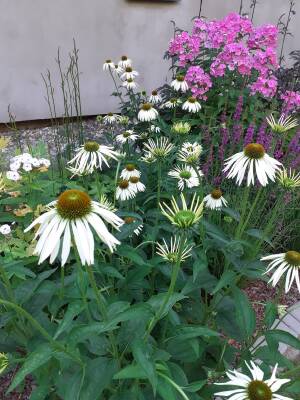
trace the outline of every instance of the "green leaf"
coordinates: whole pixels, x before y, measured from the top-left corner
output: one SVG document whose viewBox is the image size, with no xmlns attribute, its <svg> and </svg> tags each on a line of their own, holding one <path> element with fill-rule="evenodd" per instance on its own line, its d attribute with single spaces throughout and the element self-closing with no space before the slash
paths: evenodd
<svg viewBox="0 0 300 400">
<path fill-rule="evenodd" d="M 197 337 L 212 337 L 210 336 L 218 337 L 219 333 L 210 329 L 206 327 L 200 326 L 181 326 L 176 329 L 175 334 L 176 338 L 179 339 L 189 339 Z"/>
<path fill-rule="evenodd" d="M 88 361 L 85 373 L 85 379 L 81 390 L 80 399 L 83 400 L 92 400 L 101 399 L 103 390 L 109 385 L 117 368 L 116 360 L 110 360 L 106 358 L 100 357 Z"/>
<path fill-rule="evenodd" d="M 250 303 L 246 294 L 239 289 L 234 287 L 233 292 L 233 297 L 235 304 L 235 310 L 236 320 L 242 332 L 245 339 L 250 337 L 254 333 L 256 325 L 256 320 L 255 313 Z"/>
<path fill-rule="evenodd" d="M 266 304 L 265 311 L 264 322 L 267 327 L 270 328 L 273 324 L 276 319 L 277 315 L 277 309 L 276 304 L 273 303 L 275 302 L 268 301 Z"/>
<path fill-rule="evenodd" d="M 226 286 L 230 285 L 234 283 L 236 277 L 236 273 L 233 271 L 225 271 L 222 275 L 218 283 L 214 289 L 211 293 L 211 294 L 215 294 L 220 290 Z"/>
<path fill-rule="evenodd" d="M 64 331 L 69 328 L 73 321 L 74 317 L 78 315 L 85 307 L 80 300 L 76 302 L 70 303 L 66 312 L 63 319 L 59 325 L 54 336 L 54 340 L 55 339 Z"/>
<path fill-rule="evenodd" d="M 193 266 L 193 281 L 195 281 L 201 272 L 206 269 L 208 265 L 208 261 L 206 255 L 204 251 L 200 251 L 202 252 L 197 253 L 198 258 L 194 261 Z"/>
<path fill-rule="evenodd" d="M 143 371 L 139 365 L 133 364 L 131 365 L 129 365 L 124 368 L 116 374 L 114 375 L 113 379 L 123 380 L 124 379 L 147 379 L 147 374 Z"/>
<path fill-rule="evenodd" d="M 125 257 L 129 259 L 135 264 L 139 266 L 148 266 L 148 265 L 140 255 L 135 248 L 131 247 L 127 245 L 122 245 L 117 248 L 117 253 L 121 256 Z"/>
<path fill-rule="evenodd" d="M 181 388 L 185 391 L 194 393 L 195 392 L 199 391 L 207 382 L 206 380 L 203 380 L 199 381 L 193 382 Z"/>
<path fill-rule="evenodd" d="M 161 318 L 163 318 L 163 316 L 167 315 L 170 309 L 178 302 L 186 298 L 187 297 L 179 293 L 173 293 L 165 307 L 164 313 L 162 314 Z M 152 297 L 146 302 L 151 305 L 156 312 L 164 302 L 165 298 L 167 295 L 167 293 L 161 293 Z"/>
<path fill-rule="evenodd" d="M 38 368 L 43 365 L 50 360 L 52 356 L 54 351 L 49 344 L 43 344 L 37 348 L 34 352 L 29 355 L 20 369 L 15 376 L 7 392 L 8 394 L 13 390 L 24 380 L 26 376 L 34 371 Z"/>
<path fill-rule="evenodd" d="M 296 349 L 300 350 L 300 340 L 288 332 L 281 330 L 277 329 L 275 330 L 271 330 L 267 332 L 266 332 L 265 336 L 267 340 L 270 339 L 275 341 L 278 343 L 284 343 Z"/>
<path fill-rule="evenodd" d="M 274 247 L 273 243 L 272 243 L 270 238 L 266 237 L 263 231 L 259 229 L 250 229 L 245 232 L 248 235 L 264 241 L 270 245 L 272 247 Z"/>
<path fill-rule="evenodd" d="M 136 361 L 144 372 L 145 372 L 148 379 L 152 386 L 154 394 L 155 394 L 157 386 L 157 375 L 156 371 L 155 364 L 151 359 L 151 355 L 150 353 L 149 346 L 142 340 L 144 339 L 137 339 L 132 343 L 131 347 L 135 361 Z"/>
</svg>

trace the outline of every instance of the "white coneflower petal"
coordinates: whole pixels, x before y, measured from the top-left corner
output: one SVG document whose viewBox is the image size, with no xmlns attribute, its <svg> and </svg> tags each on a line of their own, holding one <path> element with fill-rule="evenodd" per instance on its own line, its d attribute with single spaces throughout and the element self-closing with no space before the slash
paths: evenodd
<svg viewBox="0 0 300 400">
<path fill-rule="evenodd" d="M 195 187 L 200 185 L 199 176 L 203 176 L 203 174 L 201 170 L 197 168 L 198 172 L 198 175 L 194 168 L 188 165 L 184 166 L 181 167 L 177 166 L 176 166 L 170 171 L 169 171 L 168 175 L 178 180 L 178 186 L 181 191 L 186 187 L 189 188 Z"/>
<path fill-rule="evenodd" d="M 149 98 L 149 102 L 153 104 L 157 104 L 161 102 L 162 100 L 161 96 L 159 94 L 155 89 L 151 94 Z"/>
<path fill-rule="evenodd" d="M 108 230 L 103 220 L 110 224 L 117 230 L 123 225 L 124 221 L 106 208 L 103 208 L 100 203 L 91 200 L 87 194 L 78 190 L 67 190 L 61 194 L 57 200 L 48 204 L 49 211 L 39 217 L 25 229 L 25 233 L 38 224 L 40 225 L 35 237 L 39 237 L 34 253 L 39 256 L 39 264 L 49 258 L 52 264 L 60 253 L 61 255 L 61 265 L 64 266 L 68 258 L 73 240 L 76 247 L 82 264 L 86 264 L 90 265 L 94 263 L 94 238 L 91 227 L 94 229 L 100 239 L 113 251 L 119 242 Z"/>
<path fill-rule="evenodd" d="M 138 86 L 138 84 L 132 79 L 127 79 L 129 80 L 125 80 L 122 84 L 123 88 L 124 87 L 128 90 L 132 90 L 137 88 Z"/>
<path fill-rule="evenodd" d="M 183 75 L 177 75 L 175 79 L 171 82 L 171 87 L 176 91 L 180 91 L 184 93 L 189 89 L 188 85 Z"/>
<path fill-rule="evenodd" d="M 125 180 L 129 180 L 131 177 L 135 177 L 139 178 L 141 174 L 142 173 L 138 170 L 136 168 L 135 164 L 132 163 L 128 163 L 122 171 L 120 177 Z"/>
<path fill-rule="evenodd" d="M 110 124 L 111 125 L 119 121 L 120 116 L 116 114 L 114 114 L 110 112 L 111 113 L 109 113 L 103 118 L 103 122 L 106 124 Z"/>
<path fill-rule="evenodd" d="M 255 172 L 259 182 L 262 186 L 266 186 L 270 182 L 268 180 L 275 181 L 276 172 L 280 169 L 281 163 L 268 155 L 262 145 L 257 143 L 251 143 L 246 146 L 242 152 L 234 154 L 225 161 L 223 172 L 227 173 L 227 179 L 236 179 L 236 183 L 240 186 L 245 176 L 247 168 L 248 169 L 247 180 L 247 186 L 254 185 L 255 183 Z"/>
<path fill-rule="evenodd" d="M 183 103 L 182 108 L 182 109 L 192 113 L 196 113 L 200 111 L 201 109 L 201 105 L 197 100 L 195 97 L 190 97 Z"/>
<path fill-rule="evenodd" d="M 171 109 L 174 109 L 175 108 L 183 102 L 180 99 L 176 98 L 172 98 L 170 99 L 166 102 L 163 105 L 163 107 Z"/>
<path fill-rule="evenodd" d="M 149 159 L 153 158 L 154 160 L 164 158 L 173 150 L 174 146 L 166 137 L 162 137 L 154 141 L 153 139 L 149 139 L 147 143 L 144 144 L 145 149 L 146 147 L 147 153 L 146 151 L 147 156 Z"/>
<path fill-rule="evenodd" d="M 290 169 L 289 172 L 287 169 L 283 168 L 282 170 L 278 171 L 277 175 L 277 179 L 281 186 L 286 189 L 294 189 L 298 187 L 300 187 L 300 172 L 296 173 L 297 172 Z"/>
<path fill-rule="evenodd" d="M 180 228 L 186 229 L 191 227 L 195 224 L 201 219 L 203 212 L 203 206 L 204 204 L 195 193 L 193 197 L 189 209 L 188 207 L 184 195 L 181 193 L 180 197 L 182 205 L 180 209 L 173 195 L 171 201 L 171 206 L 167 205 L 164 201 L 160 206 L 163 215 L 165 215 L 170 221 L 173 224 Z"/>
<path fill-rule="evenodd" d="M 131 67 L 127 67 L 124 69 L 124 73 L 121 75 L 121 79 L 123 80 L 134 79 L 136 79 L 134 78 L 140 74 L 136 71 L 134 71 Z"/>
<path fill-rule="evenodd" d="M 139 177 L 135 176 L 133 176 L 129 178 L 130 186 L 129 184 L 130 189 L 134 190 L 136 193 L 145 191 L 146 188 L 144 184 L 141 182 L 140 181 Z"/>
<path fill-rule="evenodd" d="M 211 193 L 208 195 L 204 197 L 204 202 L 206 207 L 213 210 L 219 210 L 223 207 L 225 207 L 227 206 L 227 202 L 223 196 L 223 194 L 221 190 L 217 188 L 215 189 L 213 189 Z"/>
<path fill-rule="evenodd" d="M 263 257 L 260 259 L 263 261 L 270 261 L 267 268 L 265 274 L 268 274 L 272 271 L 273 274 L 269 281 L 274 288 L 276 286 L 282 277 L 286 274 L 285 279 L 285 292 L 288 293 L 292 286 L 295 281 L 297 287 L 300 294 L 300 253 L 296 251 L 287 251 L 286 253 L 282 253 Z"/>
<path fill-rule="evenodd" d="M 270 116 L 266 118 L 267 122 L 271 128 L 274 133 L 278 133 L 281 134 L 286 132 L 298 126 L 298 122 L 297 119 L 296 119 L 291 116 L 285 116 L 283 113 L 277 122 L 272 114 Z"/>
<path fill-rule="evenodd" d="M 139 135 L 135 134 L 133 130 L 127 130 L 116 136 L 116 141 L 117 141 L 122 144 L 126 143 L 127 142 L 132 142 L 132 143 L 136 141 L 139 137 Z"/>
<path fill-rule="evenodd" d="M 136 192 L 132 186 L 131 186 L 129 181 L 124 179 L 119 181 L 116 192 L 116 199 L 123 201 L 131 199 L 135 197 L 136 196 Z"/>
<path fill-rule="evenodd" d="M 123 216 L 124 223 L 128 225 L 134 224 L 136 227 L 136 224 L 140 221 L 135 218 L 130 216 L 125 216 L 124 218 Z M 135 229 L 134 228 L 133 233 L 137 236 L 139 236 L 141 233 L 143 229 L 143 224 L 141 223 L 139 223 Z M 131 238 L 131 235 L 130 236 Z"/>
<path fill-rule="evenodd" d="M 288 379 L 282 379 L 276 378 L 277 364 L 275 366 L 272 375 L 270 379 L 264 380 L 264 372 L 250 360 L 250 366 L 246 361 L 245 363 L 252 376 L 248 376 L 235 370 L 229 370 L 226 374 L 230 380 L 223 383 L 214 383 L 217 385 L 235 386 L 238 388 L 230 390 L 215 393 L 214 396 L 229 397 L 229 400 L 293 400 L 289 398 L 276 393 L 282 386 L 291 381 Z"/>
<path fill-rule="evenodd" d="M 138 119 L 141 121 L 151 121 L 156 119 L 158 115 L 158 111 L 153 107 L 151 103 L 144 103 L 141 107 L 141 108 L 138 114 Z"/>
<path fill-rule="evenodd" d="M 120 61 L 118 63 L 119 66 L 124 69 L 128 67 L 131 67 L 132 65 L 132 60 L 127 57 L 128 56 L 122 56 Z"/>
<path fill-rule="evenodd" d="M 112 66 L 111 69 L 115 76 L 120 77 L 120 74 L 121 76 L 124 72 L 124 69 L 117 64 L 114 64 L 113 68 Z"/>
<path fill-rule="evenodd" d="M 113 148 L 109 146 L 101 145 L 96 142 L 86 142 L 86 143 L 76 150 L 76 156 L 67 163 L 72 167 L 69 168 L 74 175 L 90 174 L 98 169 L 102 170 L 102 164 L 104 164 L 109 168 L 108 159 L 118 160 L 119 153 L 113 150 Z"/>
<path fill-rule="evenodd" d="M 192 143 L 188 142 L 184 142 L 179 152 L 178 153 L 178 160 L 184 162 L 188 164 L 193 164 L 197 163 L 202 152 L 202 146 L 198 143 L 196 142 Z"/>
<path fill-rule="evenodd" d="M 109 59 L 105 61 L 103 65 L 103 71 L 107 71 L 114 68 L 114 64 L 112 60 Z"/>
<path fill-rule="evenodd" d="M 160 133 L 161 129 L 160 127 L 153 125 L 152 126 L 151 124 L 150 129 L 151 132 Z"/>
<path fill-rule="evenodd" d="M 162 258 L 171 263 L 177 263 L 178 261 L 181 263 L 191 256 L 192 249 L 192 245 L 187 245 L 187 239 L 184 241 L 182 249 L 181 254 L 179 254 L 180 248 L 179 249 L 180 244 L 180 240 L 179 237 L 172 237 L 170 241 L 170 247 L 166 242 L 164 238 L 163 240 L 163 244 L 157 243 L 157 249 L 156 253 L 162 257 Z"/>
</svg>

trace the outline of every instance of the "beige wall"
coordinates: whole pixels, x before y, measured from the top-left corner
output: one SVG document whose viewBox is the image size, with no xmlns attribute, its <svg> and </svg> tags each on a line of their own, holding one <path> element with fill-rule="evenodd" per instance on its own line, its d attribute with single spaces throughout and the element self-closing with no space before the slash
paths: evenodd
<svg viewBox="0 0 300 400">
<path fill-rule="evenodd" d="M 80 62 L 83 111 L 86 114 L 104 113 L 116 109 L 116 100 L 110 97 L 113 87 L 108 75 L 101 70 L 102 63 L 107 57 L 116 60 L 124 53 L 134 59 L 134 66 L 141 74 L 139 81 L 142 87 L 150 90 L 161 84 L 166 78 L 169 64 L 162 59 L 172 33 L 171 19 L 175 20 L 178 26 L 186 29 L 190 28 L 190 19 L 198 13 L 200 0 L 181 0 L 176 3 L 169 2 L 163 3 L 148 1 L 102 0 L 0 0 L 1 7 L 0 18 L 0 45 L 1 51 L 0 74 L 0 122 L 7 121 L 7 105 L 10 104 L 18 120 L 45 118 L 49 116 L 40 73 L 48 69 L 56 71 L 54 59 L 59 45 L 64 57 L 72 47 L 72 40 L 74 36 L 80 51 Z M 279 15 L 286 11 L 289 4 L 289 0 L 259 0 L 259 9 L 255 17 L 255 23 L 276 22 Z M 240 0 L 203 0 L 203 12 L 208 18 L 221 17 L 233 10 L 238 10 Z M 300 31 L 298 27 L 300 20 L 300 0 L 296 0 L 298 13 L 294 19 L 291 28 L 296 36 L 288 39 L 287 50 L 299 48 Z M 250 0 L 244 0 L 246 10 Z"/>
</svg>

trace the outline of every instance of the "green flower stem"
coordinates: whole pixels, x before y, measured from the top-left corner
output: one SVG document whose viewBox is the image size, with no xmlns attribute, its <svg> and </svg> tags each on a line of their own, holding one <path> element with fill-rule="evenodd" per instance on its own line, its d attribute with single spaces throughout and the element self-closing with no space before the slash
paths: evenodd
<svg viewBox="0 0 300 400">
<path fill-rule="evenodd" d="M 115 184 L 114 199 L 113 204 L 115 207 L 116 199 L 116 193 L 118 181 L 119 176 L 119 172 L 121 163 L 121 160 L 119 160 L 117 165 L 115 177 Z"/>
<path fill-rule="evenodd" d="M 120 99 L 120 100 L 124 106 L 124 101 L 120 92 L 116 83 L 116 81 L 114 77 L 112 71 L 111 73 L 111 68 L 109 68 L 109 71 L 112 79 L 114 83 L 115 88 L 118 96 Z"/>
<path fill-rule="evenodd" d="M 62 300 L 64 297 L 64 288 L 65 274 L 65 270 L 63 266 L 61 268 L 61 282 L 60 297 Z"/>
<path fill-rule="evenodd" d="M 0 304 L 9 307 L 13 309 L 21 316 L 28 320 L 35 329 L 40 332 L 41 335 L 58 351 L 62 352 L 66 354 L 72 359 L 83 367 L 84 365 L 80 358 L 79 358 L 72 353 L 68 351 L 65 347 L 58 342 L 54 340 L 48 332 L 25 310 L 21 307 L 11 302 L 0 299 Z"/>
<path fill-rule="evenodd" d="M 185 241 L 185 235 L 183 234 L 180 239 L 178 253 L 178 257 L 176 262 L 172 270 L 171 281 L 167 292 L 164 301 L 155 315 L 151 320 L 148 326 L 147 330 L 145 334 L 145 338 L 147 338 L 150 334 L 164 313 L 166 307 L 170 299 L 174 292 L 175 287 L 181 264 L 181 258 Z"/>
<path fill-rule="evenodd" d="M 157 207 L 159 210 L 159 206 L 161 197 L 161 177 L 162 173 L 161 168 L 161 162 L 159 159 L 157 162 Z"/>
<path fill-rule="evenodd" d="M 241 228 L 243 227 L 244 223 L 244 221 L 247 209 L 248 202 L 250 191 L 250 186 L 246 186 L 246 187 L 244 190 L 242 201 L 242 209 L 240 219 L 235 235 L 235 239 L 239 239 L 241 236 Z"/>
<path fill-rule="evenodd" d="M 77 251 L 76 245 L 77 244 L 73 243 L 73 246 L 75 250 L 75 254 L 78 267 L 77 272 L 78 270 L 80 285 L 81 287 L 79 288 L 81 293 L 82 299 L 84 304 L 87 317 L 88 321 L 91 322 L 92 322 L 92 320 L 87 300 L 86 293 L 84 293 L 84 290 L 82 290 L 84 279 L 81 262 Z"/>
<path fill-rule="evenodd" d="M 99 175 L 99 171 L 97 169 L 94 174 L 95 178 L 97 191 L 98 197 L 99 201 L 100 200 L 102 192 L 100 181 Z"/>
<path fill-rule="evenodd" d="M 275 221 L 278 217 L 278 211 L 282 208 L 283 192 L 278 198 L 277 202 L 273 208 L 271 217 L 268 222 L 263 232 L 262 238 L 261 238 L 256 246 L 254 253 L 256 255 L 259 251 L 261 246 L 264 241 L 264 240 L 269 234 L 272 230 L 273 229 L 273 225 Z"/>
<path fill-rule="evenodd" d="M 181 395 L 185 400 L 189 400 L 189 399 L 184 392 L 180 386 L 176 384 L 173 380 L 166 375 L 158 371 L 157 374 L 163 378 L 173 386 Z"/>
<path fill-rule="evenodd" d="M 89 265 L 86 267 L 89 278 L 90 283 L 96 298 L 96 300 L 100 313 L 101 314 L 104 321 L 108 321 L 108 318 L 106 304 L 104 299 L 98 289 L 97 284 L 94 273 L 93 268 L 91 265 Z M 118 358 L 118 354 L 117 345 L 116 345 L 114 336 L 112 332 L 108 332 L 110 333 L 108 334 L 112 350 L 112 353 L 115 358 Z"/>
<path fill-rule="evenodd" d="M 260 198 L 263 189 L 261 186 L 258 190 L 254 200 L 247 216 L 244 221 L 242 227 L 241 225 L 240 233 L 240 237 L 241 237 L 246 229 L 253 212 L 254 211 L 257 204 Z"/>
</svg>

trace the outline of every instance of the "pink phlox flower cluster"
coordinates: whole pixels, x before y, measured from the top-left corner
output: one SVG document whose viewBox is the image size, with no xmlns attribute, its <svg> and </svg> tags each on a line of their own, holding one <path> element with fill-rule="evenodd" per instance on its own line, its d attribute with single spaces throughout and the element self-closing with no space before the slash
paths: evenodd
<svg viewBox="0 0 300 400">
<path fill-rule="evenodd" d="M 237 70 L 242 75 L 250 75 L 253 65 L 251 56 L 247 48 L 244 43 L 240 42 L 238 43 L 232 43 L 225 45 L 223 50 L 219 54 L 211 65 L 210 71 L 213 76 L 220 76 L 224 75 L 226 67 L 231 71 Z"/>
<path fill-rule="evenodd" d="M 251 33 L 247 42 L 248 47 L 251 49 L 259 49 L 266 48 L 266 49 L 269 47 L 276 48 L 278 39 L 278 28 L 275 26 L 270 24 L 266 24 L 258 27 L 254 27 Z"/>
<path fill-rule="evenodd" d="M 260 76 L 256 81 L 249 86 L 250 88 L 251 95 L 255 95 L 255 94 L 259 93 L 265 97 L 266 98 L 270 98 L 274 96 L 276 92 L 277 88 L 277 78 L 274 76 L 266 77 Z"/>
<path fill-rule="evenodd" d="M 188 63 L 186 62 L 192 62 L 196 58 L 199 53 L 201 41 L 199 37 L 195 35 L 191 35 L 187 32 L 184 31 L 179 34 L 175 36 L 175 38 L 170 41 L 169 46 L 169 55 L 177 55 L 179 59 L 179 65 L 183 67 Z"/>
<path fill-rule="evenodd" d="M 224 19 L 220 20 L 205 21 L 205 20 L 199 18 L 194 20 L 194 24 L 193 33 L 200 35 L 202 40 L 204 37 L 203 33 L 206 32 L 206 36 L 204 44 L 206 48 L 220 49 L 222 47 L 227 44 L 233 43 L 238 40 L 243 36 L 252 33 L 253 27 L 251 21 L 247 17 L 243 17 L 236 13 L 229 13 Z"/>
<path fill-rule="evenodd" d="M 193 66 L 188 69 L 185 78 L 191 90 L 191 91 L 195 97 L 205 100 L 207 99 L 207 96 L 203 95 L 212 87 L 212 84 L 210 76 L 199 66 Z"/>
<path fill-rule="evenodd" d="M 283 111 L 286 115 L 287 114 L 294 111 L 299 111 L 300 105 L 300 92 L 296 91 L 287 91 L 281 95 L 281 99 L 283 100 Z"/>
</svg>

